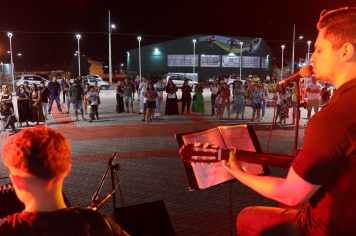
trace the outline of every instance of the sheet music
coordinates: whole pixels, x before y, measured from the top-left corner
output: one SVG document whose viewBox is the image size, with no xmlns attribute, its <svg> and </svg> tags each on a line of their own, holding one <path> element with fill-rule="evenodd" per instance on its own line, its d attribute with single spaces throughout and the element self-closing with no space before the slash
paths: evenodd
<svg viewBox="0 0 356 236">
<path fill-rule="evenodd" d="M 221 162 L 211 164 L 207 163 L 201 164 L 202 163 L 191 164 L 199 187 L 200 189 L 204 189 L 221 183 L 235 178 L 229 172 L 224 169 Z M 225 144 L 223 140 L 220 132 L 218 128 L 214 128 L 209 130 L 197 133 L 182 136 L 184 143 L 193 142 L 197 141 L 200 142 L 206 142 L 215 144 L 222 148 L 225 148 Z"/>
<path fill-rule="evenodd" d="M 227 148 L 235 147 L 237 151 L 238 150 L 245 151 L 256 152 L 256 150 L 253 143 L 250 135 L 246 125 L 240 125 L 236 126 L 220 126 L 218 127 L 225 142 Z M 257 164 L 247 163 L 241 162 L 242 167 L 248 172 L 252 174 L 261 174 L 262 172 L 262 165 Z"/>
</svg>

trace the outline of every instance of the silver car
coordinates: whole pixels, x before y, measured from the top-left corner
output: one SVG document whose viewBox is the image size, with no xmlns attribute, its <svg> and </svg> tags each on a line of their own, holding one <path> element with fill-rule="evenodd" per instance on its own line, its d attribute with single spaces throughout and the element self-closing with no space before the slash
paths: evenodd
<svg viewBox="0 0 356 236">
<path fill-rule="evenodd" d="M 100 78 L 94 78 L 93 76 L 89 75 L 85 76 L 82 76 L 80 77 L 85 79 L 85 83 L 89 83 L 90 85 L 94 85 L 94 81 L 97 81 L 98 82 L 98 86 L 100 89 L 101 90 L 106 90 L 110 88 L 110 84 L 106 81 L 102 80 L 101 76 Z"/>
<path fill-rule="evenodd" d="M 49 81 L 50 80 L 47 80 L 38 75 L 34 74 L 23 74 L 19 76 L 15 79 L 15 87 L 17 88 L 21 85 L 23 85 L 25 81 L 27 81 L 29 82 L 29 86 L 33 85 L 31 84 L 37 84 L 35 85 L 40 86 L 40 82 L 42 81 L 46 81 L 45 82 L 46 87 Z"/>
<path fill-rule="evenodd" d="M 193 87 L 197 85 L 198 83 L 197 81 L 193 81 L 193 80 L 186 77 L 182 75 L 178 74 L 166 74 L 165 76 L 164 74 L 163 81 L 167 80 L 166 81 L 166 85 L 168 85 L 168 81 L 171 80 L 172 80 L 174 84 L 178 87 L 182 87 L 185 80 L 186 79 L 188 79 L 188 85 L 192 86 Z"/>
</svg>

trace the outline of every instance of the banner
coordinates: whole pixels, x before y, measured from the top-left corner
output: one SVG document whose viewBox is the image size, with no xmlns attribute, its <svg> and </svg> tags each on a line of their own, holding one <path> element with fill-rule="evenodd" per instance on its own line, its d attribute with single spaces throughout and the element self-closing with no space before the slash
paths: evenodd
<svg viewBox="0 0 356 236">
<path fill-rule="evenodd" d="M 248 38 L 247 40 L 241 41 L 235 38 L 228 37 L 224 36 L 214 35 L 209 36 L 199 37 L 199 41 L 205 41 L 206 43 L 207 49 L 208 51 L 212 49 L 213 48 L 213 44 L 215 44 L 222 48 L 226 51 L 234 53 L 241 53 L 241 47 L 240 42 L 242 42 L 243 43 L 242 48 L 242 52 L 254 53 L 259 47 L 261 43 L 262 39 L 263 38 L 251 38 L 253 39 Z"/>
</svg>

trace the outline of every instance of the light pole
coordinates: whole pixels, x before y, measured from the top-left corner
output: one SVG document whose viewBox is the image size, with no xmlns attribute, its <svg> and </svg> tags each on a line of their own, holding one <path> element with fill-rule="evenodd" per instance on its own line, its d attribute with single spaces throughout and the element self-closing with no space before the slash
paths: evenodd
<svg viewBox="0 0 356 236">
<path fill-rule="evenodd" d="M 294 61 L 295 55 L 294 57 L 295 53 L 295 44 L 301 39 L 303 39 L 303 36 L 300 36 L 295 42 L 295 24 L 294 24 L 293 39 L 293 43 L 292 58 L 292 65 L 291 72 L 293 75 L 294 71 Z"/>
<path fill-rule="evenodd" d="M 283 55 L 285 46 L 283 45 L 281 46 L 282 50 L 282 57 L 281 70 L 281 82 L 283 78 Z"/>
<path fill-rule="evenodd" d="M 240 75 L 239 79 L 242 80 L 241 76 L 243 75 L 241 75 L 242 71 L 242 48 L 243 42 L 240 42 Z"/>
<path fill-rule="evenodd" d="M 112 84 L 112 67 L 111 50 L 111 39 L 112 29 L 115 29 L 115 25 L 113 23 L 111 26 L 110 19 L 110 10 L 109 13 L 109 83 Z"/>
<path fill-rule="evenodd" d="M 78 40 L 78 62 L 79 74 L 79 78 L 81 76 L 80 69 L 80 48 L 79 43 L 81 36 L 82 35 L 77 34 L 76 37 Z"/>
<path fill-rule="evenodd" d="M 140 42 L 142 38 L 140 37 L 137 38 L 139 42 L 139 66 L 140 80 L 142 80 L 141 73 L 141 57 L 140 46 Z"/>
<path fill-rule="evenodd" d="M 309 55 L 310 51 L 310 47 L 311 41 L 308 41 L 308 58 L 307 56 L 308 59 L 307 64 L 310 64 L 310 60 L 309 62 L 310 59 L 309 57 L 311 57 Z"/>
<path fill-rule="evenodd" d="M 195 49 L 196 39 L 193 39 L 194 48 L 193 53 L 193 81 L 195 81 L 195 61 L 196 63 L 195 56 Z"/>
<path fill-rule="evenodd" d="M 11 34 L 13 33 L 8 33 L 8 35 L 10 42 L 10 48 L 11 64 L 11 72 L 12 80 L 13 88 L 13 92 L 15 92 L 14 76 L 14 70 L 13 66 L 14 67 L 13 63 L 12 48 L 11 39 L 13 35 Z"/>
</svg>

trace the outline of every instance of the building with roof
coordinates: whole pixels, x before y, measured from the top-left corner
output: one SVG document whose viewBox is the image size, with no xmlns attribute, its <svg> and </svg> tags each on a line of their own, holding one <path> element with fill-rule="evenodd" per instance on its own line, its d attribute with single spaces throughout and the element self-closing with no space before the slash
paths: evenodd
<svg viewBox="0 0 356 236">
<path fill-rule="evenodd" d="M 141 65 L 142 75 L 149 74 L 156 74 L 162 77 L 166 74 L 183 74 L 188 77 L 196 80 L 203 81 L 216 75 L 223 74 L 240 74 L 240 55 L 242 54 L 241 74 L 245 76 L 252 75 L 257 75 L 263 80 L 271 73 L 273 56 L 271 50 L 262 38 L 209 35 L 203 35 L 202 34 L 173 40 L 141 47 Z M 139 74 L 139 48 L 135 48 L 127 52 L 127 68 L 128 74 L 132 73 Z M 193 38 L 196 41 L 194 50 Z M 193 69 L 194 61 L 195 60 L 195 66 Z M 242 47 L 239 43 L 242 42 Z M 194 58 L 194 52 L 195 50 L 195 59 Z"/>
</svg>

